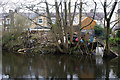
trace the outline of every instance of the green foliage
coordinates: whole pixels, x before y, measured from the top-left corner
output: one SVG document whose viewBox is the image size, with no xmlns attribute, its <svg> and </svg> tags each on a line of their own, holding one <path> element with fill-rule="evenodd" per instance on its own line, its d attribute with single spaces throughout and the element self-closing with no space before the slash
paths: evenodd
<svg viewBox="0 0 120 80">
<path fill-rule="evenodd" d="M 118 30 L 116 34 L 116 37 L 120 38 L 120 30 Z"/>
<path fill-rule="evenodd" d="M 120 31 L 117 31 L 115 38 L 115 39 L 112 37 L 109 38 L 111 44 L 115 44 L 115 45 L 119 43 L 120 41 Z M 114 33 L 114 35 L 115 35 L 115 34 Z"/>
<path fill-rule="evenodd" d="M 104 28 L 103 28 L 99 25 L 95 25 L 94 28 L 95 34 L 97 37 L 101 37 L 104 38 L 105 36 Z"/>
<path fill-rule="evenodd" d="M 112 44 L 116 44 L 116 42 L 113 37 L 110 37 L 110 43 Z"/>
<path fill-rule="evenodd" d="M 118 37 L 116 37 L 116 41 L 120 41 L 120 38 Z"/>
</svg>

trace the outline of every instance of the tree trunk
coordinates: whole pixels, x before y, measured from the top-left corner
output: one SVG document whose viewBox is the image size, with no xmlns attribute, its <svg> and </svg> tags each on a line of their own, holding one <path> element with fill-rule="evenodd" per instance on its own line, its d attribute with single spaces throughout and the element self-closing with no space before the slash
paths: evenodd
<svg viewBox="0 0 120 80">
<path fill-rule="evenodd" d="M 67 53 L 68 53 L 68 31 L 67 18 L 67 9 L 66 0 L 64 3 L 65 9 L 65 13 L 64 11 L 65 15 L 65 22 L 64 27 L 65 31 L 64 29 L 65 33 L 65 40 L 66 38 L 65 43 L 65 47 L 64 52 Z"/>
<path fill-rule="evenodd" d="M 110 19 L 107 19 L 107 24 L 106 37 L 106 43 L 105 50 L 104 54 L 107 55 L 111 54 L 110 53 L 110 50 L 109 45 L 110 47 L 109 43 L 110 45 L 109 41 L 109 37 L 110 29 Z"/>
<path fill-rule="evenodd" d="M 76 49 L 78 47 L 80 47 L 79 42 L 80 44 L 80 37 L 81 29 L 80 31 L 81 27 L 81 25 L 82 19 L 81 21 L 82 17 L 82 0 L 80 0 L 80 4 L 79 13 L 79 20 L 78 31 L 77 30 L 78 34 L 78 37 L 77 35 L 78 39 L 78 42 L 76 46 L 73 48 Z"/>
</svg>

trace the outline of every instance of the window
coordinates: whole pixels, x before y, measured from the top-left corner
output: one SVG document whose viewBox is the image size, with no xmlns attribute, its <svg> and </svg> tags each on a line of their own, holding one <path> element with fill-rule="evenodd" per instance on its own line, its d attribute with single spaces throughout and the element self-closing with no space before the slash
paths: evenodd
<svg viewBox="0 0 120 80">
<path fill-rule="evenodd" d="M 2 20 L 0 18 L 0 25 L 2 25 Z"/>
<path fill-rule="evenodd" d="M 51 19 L 53 24 L 55 24 L 55 20 L 57 19 L 54 18 L 52 19 Z"/>
<path fill-rule="evenodd" d="M 39 18 L 38 23 L 42 24 L 42 22 L 43 22 L 41 18 L 40 20 Z"/>
<path fill-rule="evenodd" d="M 10 24 L 10 19 L 7 19 L 6 22 L 6 24 Z"/>
</svg>

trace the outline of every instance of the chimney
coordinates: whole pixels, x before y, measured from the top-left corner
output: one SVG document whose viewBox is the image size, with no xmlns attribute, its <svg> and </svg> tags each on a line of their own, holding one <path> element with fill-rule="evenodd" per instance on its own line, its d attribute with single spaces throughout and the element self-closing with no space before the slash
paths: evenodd
<svg viewBox="0 0 120 80">
<path fill-rule="evenodd" d="M 94 11 L 95 10 L 91 9 L 90 12 L 93 13 Z"/>
<path fill-rule="evenodd" d="M 39 13 L 39 9 L 37 7 L 36 12 L 37 13 Z"/>
<path fill-rule="evenodd" d="M 13 10 L 9 10 L 9 13 L 13 13 Z"/>
<path fill-rule="evenodd" d="M 20 7 L 17 7 L 15 10 L 16 13 L 18 13 L 20 9 Z"/>
</svg>

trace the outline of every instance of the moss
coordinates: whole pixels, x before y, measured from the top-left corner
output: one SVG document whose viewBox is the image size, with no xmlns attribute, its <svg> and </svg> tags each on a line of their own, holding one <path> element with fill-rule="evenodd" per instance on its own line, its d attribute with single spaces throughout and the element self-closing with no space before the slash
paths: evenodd
<svg viewBox="0 0 120 80">
<path fill-rule="evenodd" d="M 36 55 L 40 53 L 34 53 Z"/>
<path fill-rule="evenodd" d="M 31 39 L 37 39 L 37 36 L 32 36 Z"/>
<path fill-rule="evenodd" d="M 34 49 L 34 52 L 38 52 L 39 50 L 38 49 Z"/>
</svg>

